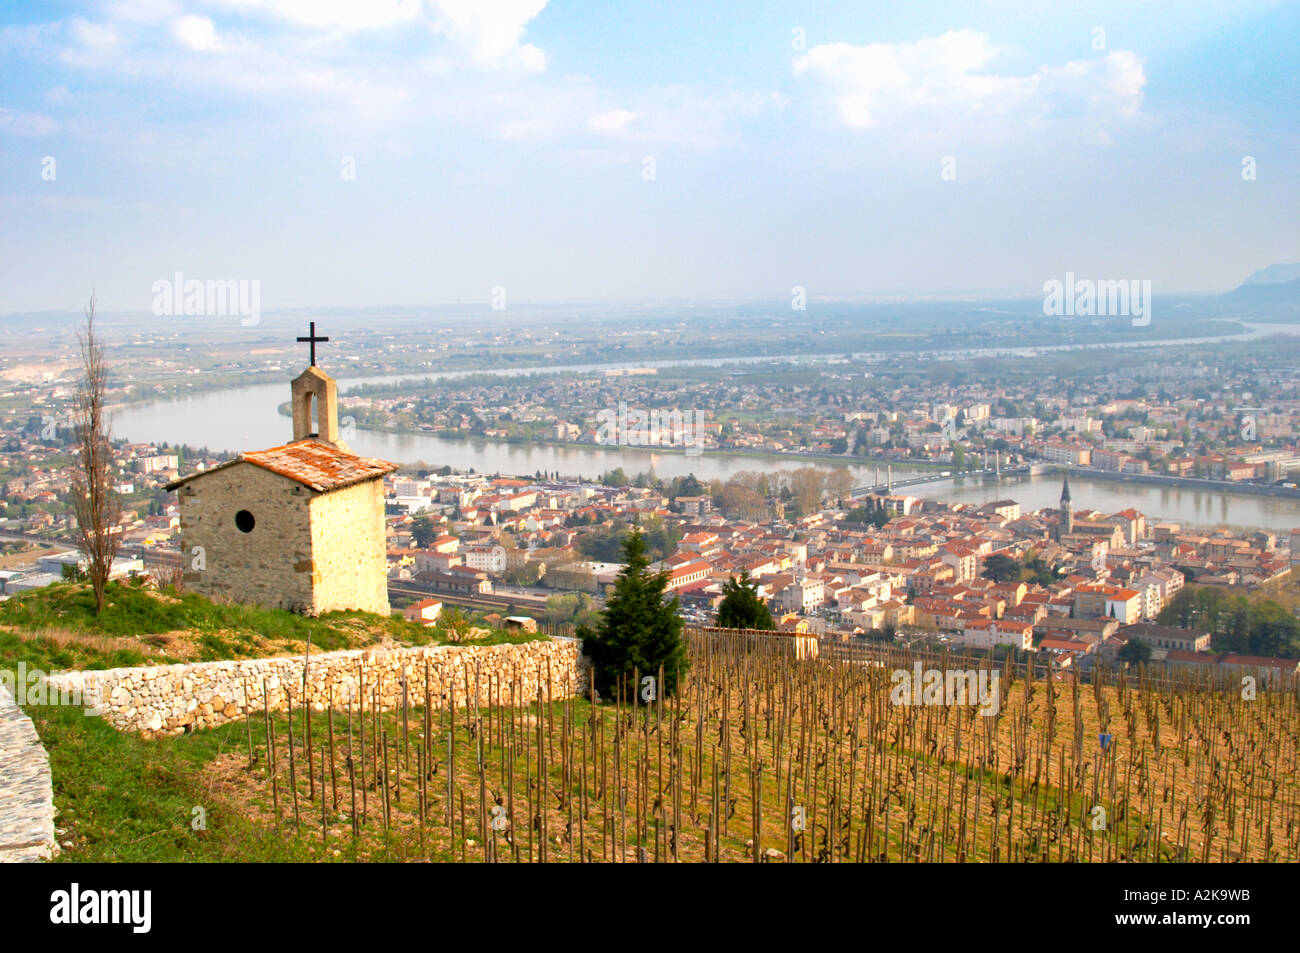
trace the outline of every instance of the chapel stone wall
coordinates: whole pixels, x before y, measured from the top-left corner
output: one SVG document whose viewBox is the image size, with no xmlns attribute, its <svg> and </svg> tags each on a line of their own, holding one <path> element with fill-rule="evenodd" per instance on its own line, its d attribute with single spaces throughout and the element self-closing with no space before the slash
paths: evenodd
<svg viewBox="0 0 1300 953">
<path fill-rule="evenodd" d="M 240 462 L 194 479 L 178 489 L 183 549 L 184 581 L 186 588 L 212 599 L 256 603 L 275 608 L 310 612 L 313 606 L 312 528 L 309 515 L 310 489 L 248 462 Z M 242 510 L 252 515 L 253 527 L 245 533 L 236 520 Z"/>
<path fill-rule="evenodd" d="M 382 479 L 371 480 L 319 495 L 310 504 L 314 594 L 312 611 L 317 614 L 339 609 L 358 609 L 388 615 L 390 610 L 387 591 L 387 565 L 383 489 Z"/>
</svg>

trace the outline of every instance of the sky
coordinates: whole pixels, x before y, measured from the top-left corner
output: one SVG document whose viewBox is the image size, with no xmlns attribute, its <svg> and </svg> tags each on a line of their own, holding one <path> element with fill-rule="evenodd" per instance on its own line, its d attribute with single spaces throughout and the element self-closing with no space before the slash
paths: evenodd
<svg viewBox="0 0 1300 953">
<path fill-rule="evenodd" d="M 463 0 L 53 0 L 0 6 L 0 312 L 79 311 L 93 286 L 102 310 L 149 313 L 158 280 L 258 281 L 262 308 L 362 307 L 535 302 L 789 301 L 796 286 L 815 302 L 1041 294 L 1044 282 L 1066 277 L 1151 280 L 1155 293 L 1227 292 L 1261 266 L 1300 260 L 1299 4 L 1248 0 L 1130 0 L 1108 3 L 881 0 L 866 2 Z"/>
</svg>

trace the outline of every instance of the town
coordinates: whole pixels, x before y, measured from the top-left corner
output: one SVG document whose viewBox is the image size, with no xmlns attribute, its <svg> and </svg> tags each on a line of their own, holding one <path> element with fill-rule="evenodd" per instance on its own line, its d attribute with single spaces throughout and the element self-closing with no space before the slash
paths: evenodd
<svg viewBox="0 0 1300 953">
<path fill-rule="evenodd" d="M 980 504 L 951 503 L 884 491 L 855 498 L 845 472 L 805 468 L 786 474 L 745 473 L 710 485 L 689 477 L 667 481 L 586 481 L 555 476 L 509 477 L 456 473 L 446 467 L 435 470 L 406 468 L 384 478 L 389 592 L 408 618 L 432 626 L 446 606 L 477 613 L 492 625 L 508 619 L 561 627 L 591 618 L 619 573 L 620 543 L 632 527 L 640 528 L 688 623 L 711 626 L 729 579 L 746 578 L 770 609 L 777 630 L 831 649 L 883 643 L 1038 653 L 1059 669 L 1081 671 L 1126 659 L 1247 671 L 1265 678 L 1297 671 L 1300 627 L 1292 614 L 1270 642 L 1170 622 L 1173 617 L 1206 622 L 1188 608 L 1184 585 L 1258 594 L 1294 590 L 1293 563 L 1300 560 L 1300 532 L 1204 530 L 1149 519 L 1136 509 L 1099 513 L 1073 501 L 1066 476 L 1059 505 L 1027 513 L 1011 498 Z M 24 432 L 9 437 L 0 599 L 74 576 L 85 561 L 69 540 L 74 519 L 66 505 L 68 464 Z M 119 493 L 132 503 L 123 510 L 114 576 L 148 575 L 158 583 L 182 586 L 186 563 L 177 505 L 164 486 L 183 469 L 208 470 L 228 458 L 180 447 L 125 443 L 115 449 Z"/>
<path fill-rule="evenodd" d="M 1045 375 L 1041 363 L 1006 358 L 967 362 L 890 359 L 829 361 L 783 369 L 737 365 L 703 368 L 620 367 L 586 374 L 531 374 L 526 377 L 475 376 L 453 380 L 363 385 L 344 398 L 344 410 L 364 428 L 450 437 L 701 451 L 804 455 L 915 466 L 985 469 L 1036 461 L 1084 467 L 1103 475 L 1159 475 L 1243 484 L 1296 485 L 1291 475 L 1300 470 L 1295 435 L 1300 424 L 1300 385 L 1292 372 L 1296 354 L 1283 340 L 1276 351 L 1208 364 L 1189 353 L 1175 366 L 1130 351 L 1095 364 L 1077 358 Z M 646 424 L 646 419 L 672 412 L 692 425 Z"/>
</svg>

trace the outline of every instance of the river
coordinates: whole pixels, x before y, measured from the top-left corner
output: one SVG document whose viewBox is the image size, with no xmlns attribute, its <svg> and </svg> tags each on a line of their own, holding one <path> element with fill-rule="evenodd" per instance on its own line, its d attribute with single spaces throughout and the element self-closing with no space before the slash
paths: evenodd
<svg viewBox="0 0 1300 953">
<path fill-rule="evenodd" d="M 725 479 L 742 470 L 789 471 L 806 465 L 827 469 L 845 465 L 833 460 L 775 455 L 744 455 L 703 451 L 699 456 L 616 447 L 515 444 L 481 439 L 448 439 L 431 435 L 397 434 L 359 430 L 344 435 L 354 452 L 402 463 L 424 462 L 434 467 L 447 465 L 457 470 L 526 475 L 541 471 L 591 479 L 620 466 L 629 476 L 652 468 L 661 479 L 693 473 L 702 480 Z M 113 435 L 136 442 L 166 442 L 205 446 L 214 451 L 239 451 L 280 445 L 291 439 L 291 422 L 276 409 L 290 397 L 288 383 L 262 384 L 116 408 L 113 414 Z M 1225 493 L 1096 480 L 1081 476 L 1070 479 L 1075 512 L 1091 509 L 1108 512 L 1134 507 L 1152 518 L 1203 527 L 1222 525 L 1285 532 L 1300 524 L 1300 499 Z M 978 502 L 1007 498 L 1018 500 L 1026 512 L 1058 502 L 1061 481 L 1055 477 L 1027 477 L 991 483 L 975 477 L 924 484 L 904 491 L 923 498 Z M 848 464 L 859 486 L 884 477 L 884 466 Z M 340 393 L 351 385 L 412 378 L 402 374 L 395 378 L 339 380 Z M 895 480 L 921 472 L 894 466 Z M 564 368 L 507 370 L 512 375 Z"/>
</svg>

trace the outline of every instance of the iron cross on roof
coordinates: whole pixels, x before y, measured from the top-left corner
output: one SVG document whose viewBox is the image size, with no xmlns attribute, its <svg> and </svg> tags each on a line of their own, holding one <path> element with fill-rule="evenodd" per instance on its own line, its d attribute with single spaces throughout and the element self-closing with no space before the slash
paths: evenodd
<svg viewBox="0 0 1300 953">
<path fill-rule="evenodd" d="M 297 337 L 298 342 L 310 343 L 310 365 L 315 367 L 316 363 L 315 347 L 317 342 L 329 342 L 329 337 L 317 337 L 315 331 L 315 323 L 313 321 L 309 323 L 310 328 L 309 335 L 305 337 L 301 336 Z"/>
</svg>

